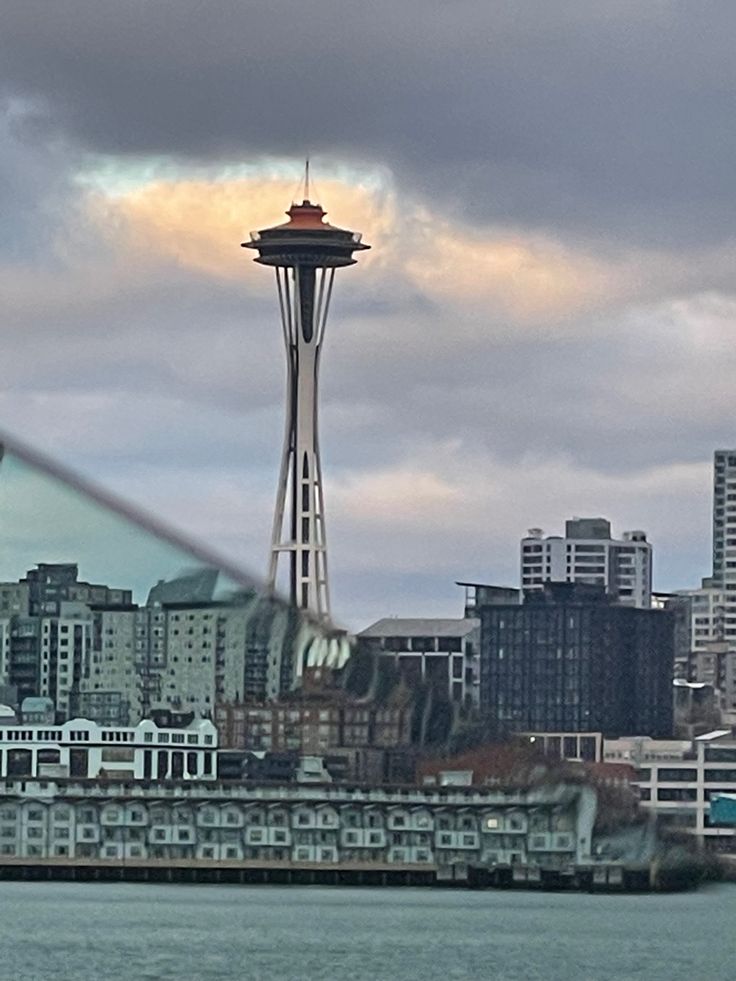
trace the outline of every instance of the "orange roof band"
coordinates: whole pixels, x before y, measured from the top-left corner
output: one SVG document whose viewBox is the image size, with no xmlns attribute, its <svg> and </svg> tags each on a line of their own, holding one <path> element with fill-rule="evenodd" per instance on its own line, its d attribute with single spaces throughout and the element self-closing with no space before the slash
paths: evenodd
<svg viewBox="0 0 736 981">
<path fill-rule="evenodd" d="M 326 213 L 319 204 L 305 200 L 300 204 L 293 204 L 286 213 L 289 217 L 290 221 L 274 227 L 281 229 L 329 230 L 340 231 L 343 230 L 331 225 L 323 220 Z"/>
</svg>

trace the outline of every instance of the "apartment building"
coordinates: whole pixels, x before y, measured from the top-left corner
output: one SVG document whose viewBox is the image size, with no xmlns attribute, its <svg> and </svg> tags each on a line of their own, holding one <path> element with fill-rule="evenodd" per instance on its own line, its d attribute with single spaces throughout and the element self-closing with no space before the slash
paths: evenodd
<svg viewBox="0 0 736 981">
<path fill-rule="evenodd" d="M 217 571 L 202 570 L 153 586 L 145 606 L 132 605 L 131 592 L 78 581 L 77 566 L 41 564 L 17 584 L 0 584 L 0 682 L 16 686 L 19 700 L 33 695 L 52 698 L 60 719 L 83 715 L 103 725 L 129 726 L 157 710 L 211 717 L 217 702 L 267 701 L 293 689 L 304 662 L 314 657 L 315 634 L 296 610 L 256 591 L 215 599 Z"/>
<path fill-rule="evenodd" d="M 625 606 L 647 609 L 651 607 L 652 579 L 652 548 L 643 531 L 627 531 L 620 540 L 612 539 L 610 522 L 603 518 L 574 518 L 567 521 L 564 536 L 545 536 L 541 529 L 532 527 L 520 545 L 521 586 L 523 590 L 540 590 L 546 582 L 568 582 L 602 586 L 615 602 Z"/>
<path fill-rule="evenodd" d="M 140 860 L 168 862 L 190 859 L 205 862 L 334 865 L 357 863 L 366 866 L 468 871 L 468 866 L 536 868 L 568 872 L 595 864 L 593 856 L 596 794 L 591 787 L 575 784 L 510 790 L 499 788 L 373 788 L 335 785 L 227 786 L 213 782 L 178 784 L 104 782 L 97 784 L 69 782 L 6 780 L 0 795 L 0 861 L 54 857 L 126 861 Z"/>
</svg>

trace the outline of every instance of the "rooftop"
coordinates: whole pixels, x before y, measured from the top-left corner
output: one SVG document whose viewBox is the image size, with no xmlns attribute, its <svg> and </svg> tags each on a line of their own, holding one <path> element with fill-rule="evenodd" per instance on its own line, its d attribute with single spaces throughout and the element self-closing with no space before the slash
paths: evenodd
<svg viewBox="0 0 736 981">
<path fill-rule="evenodd" d="M 358 637 L 378 637 L 391 636 L 414 637 L 432 636 L 436 637 L 465 636 L 479 627 L 480 621 L 473 618 L 450 619 L 418 618 L 414 619 L 394 618 L 383 618 L 358 633 Z"/>
</svg>

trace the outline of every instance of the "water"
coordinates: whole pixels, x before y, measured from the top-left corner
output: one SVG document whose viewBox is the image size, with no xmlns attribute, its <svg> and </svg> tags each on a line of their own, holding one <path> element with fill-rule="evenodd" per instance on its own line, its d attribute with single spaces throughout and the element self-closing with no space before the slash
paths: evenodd
<svg viewBox="0 0 736 981">
<path fill-rule="evenodd" d="M 210 981 L 296 979 L 429 981 L 433 979 L 492 979 L 496 981 L 608 981 L 640 979 L 730 981 L 736 976 L 732 930 L 736 917 L 736 885 L 718 885 L 690 894 L 632 896 L 402 889 L 205 886 L 125 884 L 1 883 L 0 888 L 0 980 L 5 981 Z"/>
</svg>

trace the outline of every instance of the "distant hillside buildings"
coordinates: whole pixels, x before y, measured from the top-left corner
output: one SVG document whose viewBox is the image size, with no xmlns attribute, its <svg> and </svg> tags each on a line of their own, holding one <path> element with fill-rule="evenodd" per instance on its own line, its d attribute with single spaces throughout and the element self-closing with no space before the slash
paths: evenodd
<svg viewBox="0 0 736 981">
<path fill-rule="evenodd" d="M 17 690 L 18 701 L 28 696 L 46 696 L 53 701 L 61 719 L 79 715 L 105 725 L 131 725 L 155 711 L 211 717 L 217 701 L 272 700 L 293 687 L 300 666 L 298 656 L 302 621 L 297 611 L 252 592 L 224 602 L 215 598 L 216 573 L 205 570 L 154 586 L 144 606 L 133 605 L 131 591 L 79 582 L 76 564 L 43 564 L 32 570 L 20 582 L 0 584 L 0 679 Z"/>
<path fill-rule="evenodd" d="M 341 748 L 425 745 L 472 722 L 474 733 L 559 732 L 664 737 L 673 734 L 673 675 L 684 683 L 678 693 L 678 727 L 694 732 L 719 710 L 736 715 L 736 451 L 718 450 L 714 470 L 713 574 L 697 589 L 665 594 L 652 592 L 652 547 L 643 531 L 631 531 L 614 540 L 609 520 L 599 517 L 569 519 L 563 536 L 545 536 L 536 528 L 521 540 L 519 588 L 465 582 L 464 616 L 453 618 L 382 618 L 358 634 L 354 646 L 369 674 L 382 664 L 383 681 L 371 676 L 364 690 L 345 700 L 335 687 L 318 707 L 316 699 L 291 700 L 304 670 L 310 671 L 309 634 L 298 611 L 251 591 L 220 599 L 215 569 L 202 569 L 153 586 L 145 603 L 135 604 L 130 590 L 81 580 L 75 564 L 40 564 L 16 582 L 0 583 L 0 699 L 18 705 L 29 697 L 48 698 L 56 708 L 56 721 L 83 716 L 101 725 L 130 726 L 147 717 L 205 717 L 216 721 L 224 746 L 256 746 L 272 752 L 313 752 Z M 413 704 L 376 700 L 377 688 L 398 685 Z"/>
</svg>

